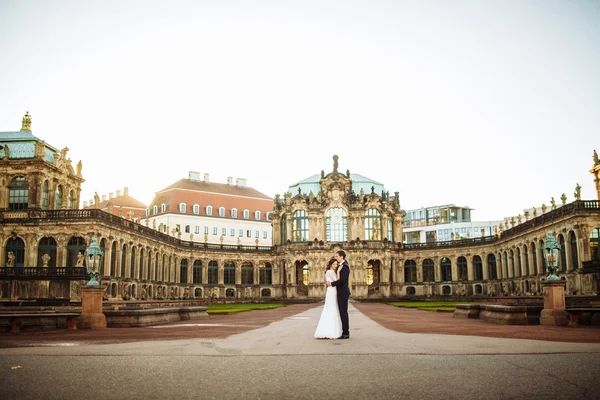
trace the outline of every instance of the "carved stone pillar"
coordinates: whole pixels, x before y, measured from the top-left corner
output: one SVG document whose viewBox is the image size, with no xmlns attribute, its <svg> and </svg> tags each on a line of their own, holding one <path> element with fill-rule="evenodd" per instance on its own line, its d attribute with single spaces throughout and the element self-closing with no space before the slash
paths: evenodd
<svg viewBox="0 0 600 400">
<path fill-rule="evenodd" d="M 489 280 L 489 268 L 487 256 L 483 255 L 485 256 L 481 256 L 482 262 L 482 270 L 483 280 L 485 281 Z"/>
</svg>

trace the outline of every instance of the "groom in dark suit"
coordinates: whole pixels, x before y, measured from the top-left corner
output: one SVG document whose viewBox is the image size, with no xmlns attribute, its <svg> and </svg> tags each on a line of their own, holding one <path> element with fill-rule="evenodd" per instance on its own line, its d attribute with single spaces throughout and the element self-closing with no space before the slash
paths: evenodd
<svg viewBox="0 0 600 400">
<path fill-rule="evenodd" d="M 327 282 L 328 286 L 332 286 L 337 287 L 337 299 L 339 312 L 342 324 L 342 335 L 337 339 L 349 339 L 349 329 L 348 306 L 349 297 L 351 293 L 348 285 L 348 281 L 350 273 L 350 267 L 348 263 L 345 259 L 347 254 L 342 250 L 338 250 L 333 257 L 338 263 L 338 268 L 340 272 L 340 279 L 333 282 Z"/>
</svg>

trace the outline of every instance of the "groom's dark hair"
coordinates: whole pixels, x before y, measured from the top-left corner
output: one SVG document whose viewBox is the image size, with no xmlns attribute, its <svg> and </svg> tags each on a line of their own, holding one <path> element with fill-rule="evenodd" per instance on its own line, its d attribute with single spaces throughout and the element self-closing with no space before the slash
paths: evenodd
<svg viewBox="0 0 600 400">
<path fill-rule="evenodd" d="M 343 250 L 339 250 L 338 249 L 337 254 L 345 259 L 346 258 L 346 254 Z"/>
</svg>

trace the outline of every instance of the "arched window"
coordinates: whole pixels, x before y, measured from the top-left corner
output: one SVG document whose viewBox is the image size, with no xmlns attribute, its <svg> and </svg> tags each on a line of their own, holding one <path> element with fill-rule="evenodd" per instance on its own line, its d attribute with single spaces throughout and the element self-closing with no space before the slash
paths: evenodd
<svg viewBox="0 0 600 400">
<path fill-rule="evenodd" d="M 271 264 L 267 262 L 268 263 L 261 264 L 259 269 L 260 285 L 272 285 L 272 268 Z"/>
<path fill-rule="evenodd" d="M 136 261 L 137 247 L 132 245 L 131 250 L 129 272 L 127 276 L 129 276 L 135 279 L 138 279 L 137 272 L 135 267 Z"/>
<path fill-rule="evenodd" d="M 192 276 L 194 285 L 195 284 L 202 284 L 202 267 L 201 260 L 195 260 L 193 266 L 193 276 Z"/>
<path fill-rule="evenodd" d="M 127 277 L 126 274 L 126 267 L 127 257 L 126 259 L 127 252 L 127 248 L 128 248 L 127 244 L 123 244 L 121 251 L 120 276 L 119 274 L 119 276 L 123 278 Z"/>
<path fill-rule="evenodd" d="M 200 210 L 200 206 L 198 204 L 194 204 L 193 207 L 193 214 L 199 214 Z"/>
<path fill-rule="evenodd" d="M 520 248 L 517 248 L 517 259 L 516 272 L 518 277 L 522 276 L 522 265 L 521 252 Z"/>
<path fill-rule="evenodd" d="M 229 289 L 226 289 L 226 297 L 231 298 L 231 297 L 235 297 L 235 290 L 231 288 L 227 288 Z"/>
<path fill-rule="evenodd" d="M 237 218 L 237 209 L 233 208 L 232 210 L 231 208 L 231 217 L 233 218 Z"/>
<path fill-rule="evenodd" d="M 217 285 L 218 283 L 218 265 L 217 261 L 213 260 L 211 260 L 208 265 L 208 284 L 211 285 Z"/>
<path fill-rule="evenodd" d="M 283 244 L 285 244 L 287 240 L 287 217 L 285 216 L 283 216 L 280 221 L 280 242 Z"/>
<path fill-rule="evenodd" d="M 153 215 L 157 215 L 158 213 L 158 206 L 156 205 L 154 206 L 153 207 Z"/>
<path fill-rule="evenodd" d="M 298 210 L 293 214 L 292 227 L 292 235 L 293 241 L 298 242 L 308 241 L 308 233 L 309 227 L 308 216 L 305 210 Z"/>
<path fill-rule="evenodd" d="M 591 231 L 590 236 L 590 249 L 591 261 L 600 261 L 600 245 L 599 247 L 600 239 L 600 228 L 595 228 Z"/>
<path fill-rule="evenodd" d="M 180 262 L 180 283 L 187 283 L 188 259 L 182 259 Z"/>
<path fill-rule="evenodd" d="M 15 257 L 12 261 L 12 267 L 24 267 L 25 249 L 25 244 L 23 240 L 19 237 L 12 237 L 7 241 L 6 248 L 6 256 L 5 265 L 10 267 L 9 263 L 10 259 L 9 255 L 11 254 Z"/>
<path fill-rule="evenodd" d="M 78 258 L 79 252 L 85 255 L 86 249 L 86 243 L 83 237 L 73 236 L 69 241 L 67 247 L 67 262 L 66 267 L 72 267 L 76 266 Z"/>
<path fill-rule="evenodd" d="M 365 214 L 365 240 L 382 240 L 382 230 L 381 215 L 379 211 L 375 209 L 368 209 Z"/>
<path fill-rule="evenodd" d="M 433 260 L 429 259 L 425 259 L 423 262 L 423 282 L 425 282 L 430 283 L 435 281 L 435 269 Z"/>
<path fill-rule="evenodd" d="M 63 191 L 61 185 L 57 186 L 55 194 L 55 210 L 60 210 L 62 207 L 62 203 Z"/>
<path fill-rule="evenodd" d="M 109 272 L 109 276 L 113 278 L 116 276 L 117 260 L 117 242 L 113 241 L 111 249 L 111 254 Z"/>
<path fill-rule="evenodd" d="M 266 220 L 270 221 L 271 219 L 272 212 L 271 214 L 271 212 L 267 212 L 266 215 Z"/>
<path fill-rule="evenodd" d="M 225 209 L 224 207 L 221 207 L 218 209 L 218 213 L 219 217 L 225 217 Z"/>
<path fill-rule="evenodd" d="M 43 185 L 42 186 L 41 207 L 44 211 L 48 209 L 49 195 L 49 186 L 48 181 L 44 181 Z"/>
<path fill-rule="evenodd" d="M 163 213 L 167 211 L 167 204 L 163 204 L 165 203 L 161 204 L 161 213 Z"/>
<path fill-rule="evenodd" d="M 528 248 L 526 244 L 523 247 L 523 257 L 525 261 L 525 274 L 526 276 L 530 276 L 531 272 L 530 269 L 528 253 Z"/>
<path fill-rule="evenodd" d="M 487 258 L 488 266 L 488 278 L 491 280 L 496 280 L 498 279 L 497 272 L 497 265 L 496 258 L 494 254 L 488 254 Z"/>
<path fill-rule="evenodd" d="M 68 194 L 68 200 L 67 209 L 74 209 L 74 195 L 73 190 L 70 190 Z"/>
<path fill-rule="evenodd" d="M 245 219 L 249 219 L 249 210 L 243 210 L 243 218 Z"/>
<path fill-rule="evenodd" d="M 468 279 L 467 264 L 467 260 L 464 256 L 460 256 L 457 260 L 457 264 L 458 280 L 463 281 L 469 280 Z"/>
<path fill-rule="evenodd" d="M 446 257 L 445 257 L 443 258 L 442 258 L 440 266 L 441 266 L 441 281 L 444 282 L 451 282 L 452 280 L 452 267 L 450 259 Z"/>
<path fill-rule="evenodd" d="M 211 216 L 212 214 L 212 206 L 206 206 L 206 215 Z"/>
<path fill-rule="evenodd" d="M 261 216 L 261 212 L 259 211 L 255 211 L 254 216 L 255 220 L 260 220 Z"/>
<path fill-rule="evenodd" d="M 564 238 L 562 234 L 558 234 L 558 241 L 560 245 L 560 251 L 559 249 L 560 256 L 560 260 L 559 271 L 566 272 L 567 270 L 566 251 L 565 242 Z"/>
<path fill-rule="evenodd" d="M 179 206 L 179 212 L 182 213 L 186 213 L 186 204 L 184 203 L 180 203 Z"/>
<path fill-rule="evenodd" d="M 23 210 L 28 208 L 28 181 L 22 176 L 14 178 L 9 187 L 9 210 Z"/>
<path fill-rule="evenodd" d="M 542 271 L 544 272 L 548 271 L 547 270 L 546 258 L 544 253 L 545 252 L 544 247 L 544 241 L 542 240 L 540 240 L 539 245 L 540 250 L 542 253 L 541 261 L 542 267 Z"/>
<path fill-rule="evenodd" d="M 477 255 L 473 257 L 474 278 L 475 281 L 482 281 L 483 279 L 483 266 L 481 256 Z"/>
<path fill-rule="evenodd" d="M 254 271 L 253 264 L 250 262 L 243 262 L 241 268 L 241 281 L 242 285 L 246 286 L 250 286 L 253 285 L 254 281 L 253 276 L 254 278 Z"/>
<path fill-rule="evenodd" d="M 226 261 L 224 265 L 224 285 L 235 285 L 235 264 L 231 261 Z"/>
<path fill-rule="evenodd" d="M 326 240 L 329 242 L 343 242 L 347 241 L 347 216 L 346 211 L 342 208 L 330 208 L 326 213 Z"/>
<path fill-rule="evenodd" d="M 532 256 L 532 266 L 533 270 L 532 271 L 532 275 L 536 275 L 538 271 L 537 264 L 537 257 L 536 246 L 534 242 L 532 242 L 530 248 L 531 248 Z"/>
<path fill-rule="evenodd" d="M 416 262 L 413 260 L 406 260 L 404 264 L 404 279 L 405 283 L 416 283 L 417 281 L 417 273 Z"/>
<path fill-rule="evenodd" d="M 39 242 L 38 248 L 37 267 L 56 267 L 57 244 L 54 238 L 50 237 L 43 237 Z M 47 255 L 48 257 L 44 256 Z"/>
<path fill-rule="evenodd" d="M 514 255 L 514 251 L 511 249 L 509 253 L 510 265 L 510 274 L 512 274 L 507 276 L 510 276 L 515 277 L 515 264 Z"/>
<path fill-rule="evenodd" d="M 569 239 L 571 250 L 571 255 L 572 269 L 574 270 L 578 270 L 579 268 L 578 251 L 577 241 L 575 233 L 571 230 L 569 234 Z"/>
</svg>

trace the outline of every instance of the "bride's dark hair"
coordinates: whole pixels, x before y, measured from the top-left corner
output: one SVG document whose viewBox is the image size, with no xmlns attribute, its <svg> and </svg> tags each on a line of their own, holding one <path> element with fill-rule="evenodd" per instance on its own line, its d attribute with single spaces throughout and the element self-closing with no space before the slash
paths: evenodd
<svg viewBox="0 0 600 400">
<path fill-rule="evenodd" d="M 336 262 L 338 261 L 333 258 L 331 258 L 327 263 L 327 268 L 325 272 L 326 274 L 327 272 L 327 271 L 331 269 L 331 265 L 335 262 Z"/>
</svg>

